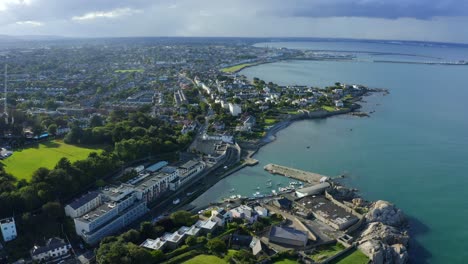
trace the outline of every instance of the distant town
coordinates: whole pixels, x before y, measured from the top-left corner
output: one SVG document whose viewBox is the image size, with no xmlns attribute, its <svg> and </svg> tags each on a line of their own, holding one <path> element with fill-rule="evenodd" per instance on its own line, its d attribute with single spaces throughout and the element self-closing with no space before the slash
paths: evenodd
<svg viewBox="0 0 468 264">
<path fill-rule="evenodd" d="M 189 203 L 222 179 L 246 166 L 258 165 L 254 155 L 260 147 L 274 140 L 276 133 L 296 120 L 327 117 L 342 114 L 365 117 L 370 113 L 361 112 L 359 102 L 372 92 L 387 95 L 389 91 L 358 84 L 336 82 L 324 87 L 277 84 L 257 78 L 250 79 L 239 72 L 247 67 L 286 60 L 352 60 L 351 55 L 254 46 L 254 40 L 162 38 L 41 41 L 0 49 L 0 65 L 4 65 L 2 109 L 0 124 L 1 147 L 0 192 L 0 224 L 3 240 L 0 244 L 0 263 L 184 263 L 307 263 L 403 263 L 408 262 L 406 220 L 400 209 L 385 201 L 369 202 L 358 196 L 357 191 L 343 186 L 337 178 L 273 164 L 264 166 L 268 172 L 290 178 L 289 184 L 282 186 L 266 181 L 271 194 L 263 194 L 254 190 L 252 196 L 242 196 L 228 189 L 224 200 L 214 201 L 201 210 L 195 210 Z"/>
</svg>

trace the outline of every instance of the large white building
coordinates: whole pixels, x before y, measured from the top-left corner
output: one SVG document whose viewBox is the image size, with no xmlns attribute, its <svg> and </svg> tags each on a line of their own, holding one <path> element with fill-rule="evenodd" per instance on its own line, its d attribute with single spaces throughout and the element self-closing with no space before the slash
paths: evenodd
<svg viewBox="0 0 468 264">
<path fill-rule="evenodd" d="M 3 240 L 6 242 L 10 241 L 16 238 L 17 237 L 17 233 L 16 228 L 15 221 L 13 217 L 9 217 L 11 218 L 7 218 L 0 220 L 0 226 L 3 237 Z"/>
<path fill-rule="evenodd" d="M 74 219 L 76 233 L 82 237 L 87 244 L 95 244 L 100 241 L 103 237 L 110 235 L 137 219 L 148 211 L 146 200 L 143 200 L 141 193 L 134 190 L 134 188 L 123 185 L 115 188 L 109 188 L 103 192 L 103 203 L 98 207 L 88 212 L 84 215 Z"/>
<path fill-rule="evenodd" d="M 230 112 L 232 116 L 237 116 L 241 114 L 242 112 L 241 107 L 237 104 L 230 103 L 228 104 L 229 108 L 229 112 Z"/>
<path fill-rule="evenodd" d="M 76 218 L 81 216 L 95 208 L 99 206 L 102 202 L 102 196 L 100 192 L 96 191 L 92 191 L 84 195 L 65 206 L 65 214 L 73 218 Z"/>
</svg>

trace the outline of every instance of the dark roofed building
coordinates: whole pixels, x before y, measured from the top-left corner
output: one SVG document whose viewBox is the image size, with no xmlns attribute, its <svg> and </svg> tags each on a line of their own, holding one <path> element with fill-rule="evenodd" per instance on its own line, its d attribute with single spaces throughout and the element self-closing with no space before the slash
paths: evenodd
<svg viewBox="0 0 468 264">
<path fill-rule="evenodd" d="M 306 233 L 295 229 L 293 228 L 287 227 L 273 226 L 270 230 L 269 237 L 269 241 L 271 242 L 289 246 L 297 246 L 302 247 L 306 246 L 308 239 L 308 237 Z"/>
<path fill-rule="evenodd" d="M 69 204 L 65 206 L 65 214 L 73 218 L 79 217 L 83 215 L 87 212 L 97 207 L 102 203 L 101 198 L 101 193 L 98 191 L 92 191 L 76 199 L 72 202 Z"/>
<path fill-rule="evenodd" d="M 273 204 L 279 208 L 284 210 L 288 210 L 291 209 L 292 205 L 292 201 L 291 201 L 288 199 L 284 198 L 280 198 L 280 199 L 275 200 L 274 199 Z"/>
<path fill-rule="evenodd" d="M 70 253 L 71 245 L 67 243 L 62 239 L 55 237 L 51 238 L 47 241 L 45 246 L 34 246 L 30 253 L 33 260 L 43 263 L 52 263 L 70 257 Z"/>
</svg>

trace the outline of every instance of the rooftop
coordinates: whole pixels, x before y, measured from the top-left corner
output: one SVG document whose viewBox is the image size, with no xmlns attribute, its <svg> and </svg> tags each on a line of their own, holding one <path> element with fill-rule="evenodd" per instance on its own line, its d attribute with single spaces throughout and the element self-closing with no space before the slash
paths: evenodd
<svg viewBox="0 0 468 264">
<path fill-rule="evenodd" d="M 287 227 L 273 226 L 270 231 L 270 236 L 280 237 L 283 238 L 293 240 L 303 241 L 307 240 L 307 234 L 304 232 L 297 230 L 293 228 Z"/>
<path fill-rule="evenodd" d="M 323 196 L 316 197 L 306 197 L 298 201 L 300 203 L 307 208 L 337 224 L 342 224 L 350 220 L 358 218 L 352 214 L 347 212 L 342 208 L 334 204 Z"/>
<path fill-rule="evenodd" d="M 92 191 L 76 199 L 68 205 L 75 210 L 94 199 L 100 195 L 100 192 L 96 191 Z"/>
<path fill-rule="evenodd" d="M 157 250 L 161 249 L 166 243 L 166 241 L 159 238 L 158 238 L 154 240 L 152 239 L 146 239 L 140 246 L 150 249 Z"/>
</svg>

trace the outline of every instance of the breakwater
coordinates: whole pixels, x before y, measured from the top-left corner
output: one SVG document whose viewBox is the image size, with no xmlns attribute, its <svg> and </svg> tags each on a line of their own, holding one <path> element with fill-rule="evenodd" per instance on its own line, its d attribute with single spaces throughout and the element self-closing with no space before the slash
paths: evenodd
<svg viewBox="0 0 468 264">
<path fill-rule="evenodd" d="M 284 176 L 292 178 L 305 182 L 313 184 L 318 184 L 323 177 L 328 177 L 323 175 L 315 173 L 300 170 L 283 166 L 275 164 L 268 164 L 263 168 L 267 171 L 273 174 L 281 175 Z"/>
</svg>

